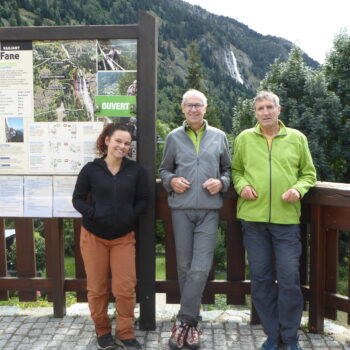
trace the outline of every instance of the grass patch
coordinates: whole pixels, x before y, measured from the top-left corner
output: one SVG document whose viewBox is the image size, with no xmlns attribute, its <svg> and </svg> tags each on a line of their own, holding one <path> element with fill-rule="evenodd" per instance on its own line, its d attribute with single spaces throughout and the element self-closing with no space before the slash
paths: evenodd
<svg viewBox="0 0 350 350">
<path fill-rule="evenodd" d="M 165 255 L 163 254 L 158 254 L 156 257 L 156 280 L 165 280 L 166 276 L 165 271 Z"/>
<path fill-rule="evenodd" d="M 74 278 L 75 276 L 75 258 L 73 257 L 65 257 L 64 262 L 65 273 L 65 277 L 70 278 Z"/>
</svg>

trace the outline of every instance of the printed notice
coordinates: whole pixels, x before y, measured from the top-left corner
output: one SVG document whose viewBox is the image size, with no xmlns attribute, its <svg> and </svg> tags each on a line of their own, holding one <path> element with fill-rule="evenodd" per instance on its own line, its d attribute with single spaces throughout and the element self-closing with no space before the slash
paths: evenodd
<svg viewBox="0 0 350 350">
<path fill-rule="evenodd" d="M 33 64 L 32 45 L 30 41 L 20 42 L 9 42 L 0 42 L 0 117 L 16 117 L 33 118 Z"/>
<path fill-rule="evenodd" d="M 24 217 L 52 217 L 52 202 L 53 198 L 52 193 L 53 192 L 52 185 L 52 176 L 25 176 L 24 179 Z"/>
<path fill-rule="evenodd" d="M 2 217 L 23 217 L 23 176 L 0 176 L 0 212 Z"/>
<path fill-rule="evenodd" d="M 93 160 L 96 156 L 95 146 L 96 140 L 101 131 L 103 126 L 103 122 L 34 122 L 29 124 L 29 172 L 41 174 L 63 174 L 61 175 L 77 174 L 84 164 L 88 161 Z"/>
<path fill-rule="evenodd" d="M 53 216 L 56 217 L 81 217 L 81 214 L 75 210 L 72 204 L 72 196 L 77 178 L 76 176 L 53 176 L 53 199 L 54 197 L 53 204 Z"/>
<path fill-rule="evenodd" d="M 33 114 L 28 112 L 32 107 L 32 95 L 30 90 L 10 90 L 6 91 L 0 91 L 0 115 L 8 117 L 29 117 Z"/>
</svg>

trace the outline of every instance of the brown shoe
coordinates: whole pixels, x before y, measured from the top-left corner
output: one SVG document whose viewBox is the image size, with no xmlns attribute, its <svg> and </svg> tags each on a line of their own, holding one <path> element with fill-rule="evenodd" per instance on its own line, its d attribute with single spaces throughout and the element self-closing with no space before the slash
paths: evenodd
<svg viewBox="0 0 350 350">
<path fill-rule="evenodd" d="M 172 329 L 172 334 L 168 342 L 170 349 L 175 350 L 182 349 L 186 342 L 187 334 L 189 330 L 190 326 L 186 323 L 182 321 L 177 321 L 174 325 Z"/>
<path fill-rule="evenodd" d="M 200 336 L 201 332 L 198 328 L 197 326 L 190 326 L 187 334 L 185 346 L 186 345 L 189 349 L 194 350 L 199 349 L 200 347 Z"/>
</svg>

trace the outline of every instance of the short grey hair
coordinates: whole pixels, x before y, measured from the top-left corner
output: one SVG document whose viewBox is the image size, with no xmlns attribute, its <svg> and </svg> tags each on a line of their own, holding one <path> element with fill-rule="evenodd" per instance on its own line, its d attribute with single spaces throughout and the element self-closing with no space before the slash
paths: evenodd
<svg viewBox="0 0 350 350">
<path fill-rule="evenodd" d="M 277 107 L 280 105 L 279 102 L 279 98 L 277 95 L 270 91 L 263 91 L 265 90 L 258 92 L 256 96 L 253 101 L 253 106 L 255 110 L 256 108 L 256 102 L 259 101 L 267 99 L 272 100 L 276 108 Z"/>
<path fill-rule="evenodd" d="M 186 91 L 183 96 L 182 99 L 182 105 L 184 105 L 186 99 L 190 96 L 195 96 L 201 99 L 206 107 L 207 103 L 207 99 L 205 95 L 201 92 L 195 89 L 191 89 L 187 91 Z"/>
</svg>

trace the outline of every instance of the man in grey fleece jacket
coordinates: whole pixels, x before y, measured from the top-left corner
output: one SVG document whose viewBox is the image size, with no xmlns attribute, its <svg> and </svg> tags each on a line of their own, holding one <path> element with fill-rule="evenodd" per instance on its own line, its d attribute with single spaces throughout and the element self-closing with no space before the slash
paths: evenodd
<svg viewBox="0 0 350 350">
<path fill-rule="evenodd" d="M 174 129 L 167 137 L 160 172 L 164 187 L 169 192 L 168 203 L 172 210 L 172 217 L 176 249 L 178 277 L 181 295 L 181 306 L 169 342 L 170 349 L 180 349 L 185 346 L 191 349 L 196 349 L 200 348 L 199 334 L 197 326 L 199 317 L 202 294 L 211 268 L 216 240 L 219 220 L 219 210 L 223 205 L 222 192 L 227 191 L 230 181 L 230 154 L 227 139 L 225 133 L 218 129 L 210 126 L 204 118 L 207 106 L 207 100 L 204 94 L 196 90 L 189 90 L 184 94 L 181 106 L 186 119 L 181 127 Z"/>
</svg>

